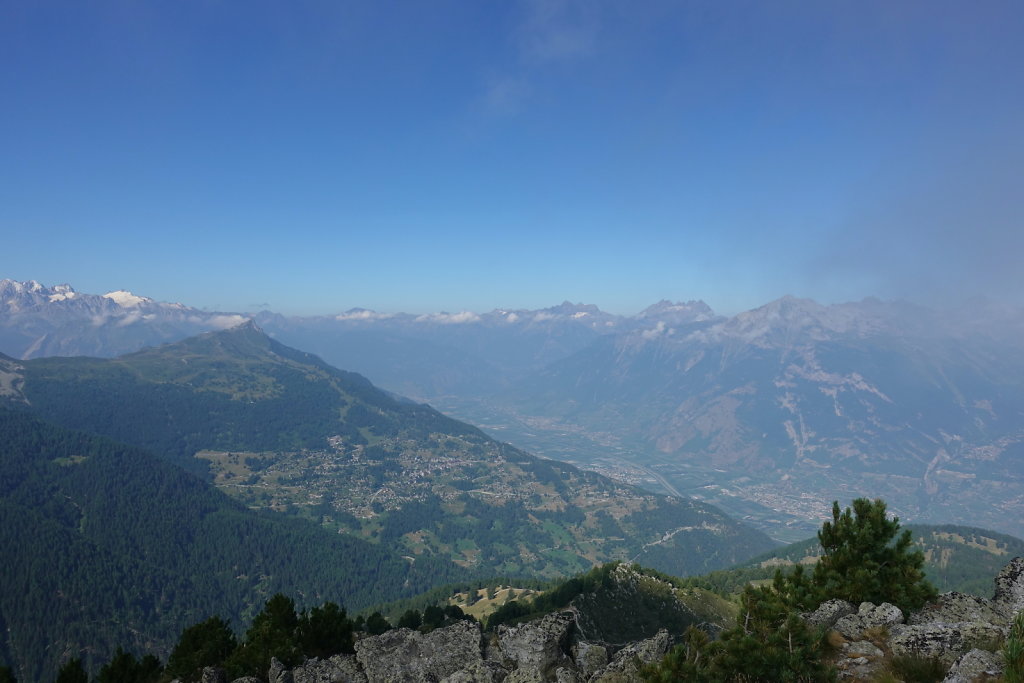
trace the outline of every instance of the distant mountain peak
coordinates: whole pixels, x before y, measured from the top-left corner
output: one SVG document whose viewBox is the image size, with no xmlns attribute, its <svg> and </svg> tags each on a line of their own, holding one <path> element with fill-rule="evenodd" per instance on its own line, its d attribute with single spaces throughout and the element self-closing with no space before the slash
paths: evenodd
<svg viewBox="0 0 1024 683">
<path fill-rule="evenodd" d="M 600 309 L 594 304 L 573 303 L 566 300 L 559 305 L 541 310 L 544 312 L 556 314 L 573 316 L 574 314 L 583 313 L 596 315 L 601 313 Z"/>
<path fill-rule="evenodd" d="M 664 299 L 649 306 L 634 317 L 638 319 L 656 319 L 669 317 L 673 318 L 673 322 L 698 321 L 708 320 L 716 316 L 714 312 L 703 300 L 692 300 L 685 302 L 674 302 Z"/>
</svg>

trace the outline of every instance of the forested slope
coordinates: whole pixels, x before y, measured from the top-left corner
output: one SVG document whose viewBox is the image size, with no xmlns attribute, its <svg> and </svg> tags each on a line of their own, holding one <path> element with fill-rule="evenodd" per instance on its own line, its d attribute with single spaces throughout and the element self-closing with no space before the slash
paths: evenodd
<svg viewBox="0 0 1024 683">
<path fill-rule="evenodd" d="M 5 548 L 4 582 L 0 583 L 0 621 L 6 626 L 0 656 L 19 673 L 20 680 L 38 680 L 69 656 L 106 659 L 116 645 L 164 653 L 183 627 L 219 613 L 239 626 L 274 592 L 282 591 L 315 605 L 328 599 L 356 608 L 414 593 L 445 579 L 464 576 L 460 569 L 439 559 L 423 558 L 411 564 L 381 546 L 327 532 L 303 520 L 249 510 L 201 480 L 138 449 L 104 439 L 51 426 L 19 411 L 0 410 L 0 547 Z"/>
</svg>

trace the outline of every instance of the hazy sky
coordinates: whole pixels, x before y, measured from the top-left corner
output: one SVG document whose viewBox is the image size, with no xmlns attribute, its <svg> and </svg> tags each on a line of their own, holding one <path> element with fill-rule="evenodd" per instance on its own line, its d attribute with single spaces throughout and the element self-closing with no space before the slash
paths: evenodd
<svg viewBox="0 0 1024 683">
<path fill-rule="evenodd" d="M 544 307 L 569 298 L 619 313 L 635 312 L 658 299 L 703 299 L 722 313 L 736 312 L 789 293 L 829 302 L 875 296 L 923 301 L 983 294 L 1024 302 L 1024 2 L 1004 1 L 638 1 L 585 0 L 357 2 L 6 0 L 0 8 L 0 277 L 70 284 L 93 294 L 117 289 L 213 309 L 324 313 L 360 306 L 386 311 L 489 310 L 495 307 Z"/>
</svg>

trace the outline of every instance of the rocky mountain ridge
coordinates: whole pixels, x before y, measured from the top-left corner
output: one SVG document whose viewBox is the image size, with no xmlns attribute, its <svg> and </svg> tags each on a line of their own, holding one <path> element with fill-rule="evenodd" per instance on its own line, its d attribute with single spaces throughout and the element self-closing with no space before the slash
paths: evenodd
<svg viewBox="0 0 1024 683">
<path fill-rule="evenodd" d="M 581 623 L 581 610 L 573 606 L 515 626 L 500 626 L 492 633 L 484 633 L 477 623 L 462 622 L 424 634 L 410 629 L 399 629 L 357 641 L 355 655 L 337 655 L 324 660 L 312 659 L 289 670 L 275 660 L 267 676 L 270 683 L 304 683 L 324 680 L 341 683 L 380 683 L 398 681 L 440 681 L 444 683 L 512 683 L 556 681 L 560 683 L 640 683 L 642 667 L 659 663 L 682 634 L 663 629 L 651 635 L 615 645 L 589 639 Z M 965 683 L 999 675 L 1004 667 L 1000 645 L 1014 616 L 1024 608 L 1024 558 L 1015 558 L 995 577 L 995 594 L 990 600 L 954 593 L 943 593 L 938 600 L 907 616 L 895 605 L 864 603 L 858 606 L 832 599 L 802 617 L 809 625 L 829 632 L 836 649 L 830 660 L 842 680 L 867 681 L 882 673 L 893 657 L 906 656 L 938 660 L 946 672 L 945 683 Z M 615 581 L 628 583 L 636 574 L 626 566 L 616 570 Z M 204 681 L 227 681 L 222 672 L 212 668 L 204 672 Z"/>
</svg>

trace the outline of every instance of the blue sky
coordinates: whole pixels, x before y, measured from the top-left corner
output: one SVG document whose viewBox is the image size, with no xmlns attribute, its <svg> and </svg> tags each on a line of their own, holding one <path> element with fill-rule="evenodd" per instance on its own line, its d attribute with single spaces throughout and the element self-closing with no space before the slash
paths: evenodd
<svg viewBox="0 0 1024 683">
<path fill-rule="evenodd" d="M 545 307 L 569 299 L 628 314 L 660 299 L 703 299 L 722 313 L 751 308 L 788 293 L 829 302 L 876 296 L 926 302 L 983 294 L 1024 304 L 1024 228 L 1024 3 L 1014 2 L 721 2 L 625 2 L 598 0 L 339 2 L 188 1 L 162 2 L 10 0 L 0 6 L 0 277 L 64 283 L 94 294 L 119 288 L 209 309 L 325 313 L 356 307 L 413 312 Z"/>
</svg>

